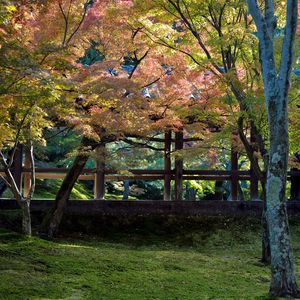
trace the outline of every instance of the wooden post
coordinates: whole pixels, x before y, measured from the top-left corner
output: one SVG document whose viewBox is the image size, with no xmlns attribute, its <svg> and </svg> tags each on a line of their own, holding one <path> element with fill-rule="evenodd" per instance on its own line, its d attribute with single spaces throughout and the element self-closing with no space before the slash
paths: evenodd
<svg viewBox="0 0 300 300">
<path fill-rule="evenodd" d="M 176 201 L 180 201 L 182 200 L 183 192 L 183 161 L 182 157 L 176 157 L 175 160 L 175 199 Z M 182 150 L 183 148 L 183 130 L 181 129 L 175 133 L 175 150 Z"/>
<path fill-rule="evenodd" d="M 23 196 L 26 197 L 28 196 L 30 191 L 31 185 L 31 174 L 30 172 L 26 172 L 24 173 L 23 188 Z M 24 160 L 24 168 L 26 169 L 30 169 L 31 167 L 31 163 L 29 150 L 28 150 L 26 146 L 24 150 L 25 157 Z"/>
<path fill-rule="evenodd" d="M 167 131 L 165 132 L 164 157 L 164 198 L 163 196 L 164 201 L 170 201 L 171 199 L 171 159 L 170 155 L 171 149 L 171 137 L 172 133 L 171 131 Z"/>
<path fill-rule="evenodd" d="M 257 200 L 258 198 L 258 179 L 253 169 L 253 165 L 251 162 L 250 167 L 250 194 L 251 200 Z M 255 143 L 256 142 L 255 137 L 253 133 L 252 127 L 251 125 L 250 134 L 250 141 L 254 151 L 256 150 Z"/>
<path fill-rule="evenodd" d="M 231 147 L 231 196 L 233 201 L 238 200 L 238 154 L 236 150 L 236 145 L 238 136 L 236 135 L 238 134 L 233 134 L 232 138 Z"/>
<path fill-rule="evenodd" d="M 94 182 L 94 198 L 97 200 L 104 200 L 105 194 L 105 144 L 100 144 L 96 149 L 96 172 Z"/>
<path fill-rule="evenodd" d="M 17 186 L 20 191 L 21 191 L 22 185 L 22 170 L 23 152 L 23 146 L 20 144 L 18 144 L 14 154 L 14 158 L 12 166 L 13 168 L 13 176 Z"/>
</svg>

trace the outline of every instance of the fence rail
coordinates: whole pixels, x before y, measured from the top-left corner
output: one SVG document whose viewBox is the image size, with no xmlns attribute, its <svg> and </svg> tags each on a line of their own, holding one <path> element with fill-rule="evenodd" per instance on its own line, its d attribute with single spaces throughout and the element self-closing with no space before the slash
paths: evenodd
<svg viewBox="0 0 300 300">
<path fill-rule="evenodd" d="M 163 200 L 169 201 L 171 198 L 172 182 L 174 182 L 175 192 L 174 200 L 179 201 L 183 199 L 183 180 L 199 180 L 216 181 L 215 201 L 222 198 L 221 192 L 217 192 L 217 186 L 223 181 L 229 181 L 231 188 L 231 200 L 239 200 L 239 181 L 244 180 L 250 181 L 250 199 L 255 200 L 259 198 L 259 181 L 255 174 L 251 165 L 249 170 L 239 170 L 238 157 L 238 153 L 234 146 L 231 147 L 230 160 L 231 170 L 188 170 L 184 169 L 183 158 L 179 156 L 175 156 L 174 163 L 172 167 L 171 152 L 174 150 L 179 152 L 184 149 L 184 144 L 188 139 L 183 138 L 183 131 L 176 132 L 174 140 L 171 131 L 167 131 L 164 138 L 156 141 L 164 143 L 164 169 L 153 170 L 145 169 L 132 169 L 120 171 L 109 169 L 105 167 L 105 149 L 99 149 L 106 146 L 103 144 L 96 149 L 95 168 L 87 168 L 82 171 L 78 179 L 81 180 L 90 180 L 94 182 L 94 198 L 98 200 L 104 199 L 105 189 L 105 181 L 148 180 L 146 181 L 163 180 L 164 186 Z M 11 171 L 13 174 L 17 184 L 26 196 L 30 188 L 30 171 L 30 160 L 25 150 L 23 156 L 22 145 L 15 153 L 14 162 Z M 37 179 L 63 179 L 69 170 L 68 168 L 38 168 L 35 169 Z M 290 170 L 287 179 L 291 181 L 291 199 L 300 199 L 300 171 Z M 5 176 L 4 169 L 0 169 L 0 175 Z"/>
<path fill-rule="evenodd" d="M 219 181 L 228 181 L 232 184 L 237 184 L 240 180 L 253 181 L 253 173 L 249 170 L 188 170 L 182 169 L 182 180 L 194 180 Z M 174 169 L 168 171 L 161 169 L 152 170 L 142 169 L 134 169 L 124 170 L 119 173 L 115 170 L 111 169 L 104 170 L 104 180 L 107 181 L 144 180 L 149 181 L 160 180 L 164 180 L 167 175 L 170 181 L 176 181 L 176 170 Z M 36 176 L 37 179 L 63 179 L 69 170 L 68 168 L 35 168 Z M 95 196 L 97 187 L 96 178 L 98 170 L 95 168 L 89 168 L 83 170 L 78 180 L 83 180 L 94 181 L 95 191 Z M 289 171 L 287 179 L 291 181 L 292 177 L 300 180 L 300 171 Z M 24 177 L 30 173 L 30 169 L 22 167 L 21 170 L 21 183 L 25 184 Z M 0 174 L 5 176 L 4 169 L 0 169 Z M 16 171 L 12 167 L 12 172 Z M 253 192 L 257 194 L 257 191 Z"/>
</svg>

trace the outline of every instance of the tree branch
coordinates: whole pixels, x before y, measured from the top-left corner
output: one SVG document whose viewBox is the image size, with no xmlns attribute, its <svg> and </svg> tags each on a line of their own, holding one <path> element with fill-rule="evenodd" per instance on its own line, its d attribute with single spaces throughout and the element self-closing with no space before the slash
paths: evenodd
<svg viewBox="0 0 300 300">
<path fill-rule="evenodd" d="M 136 142 L 126 138 L 124 138 L 123 141 L 128 144 L 134 146 L 145 148 L 146 148 L 157 151 L 164 151 L 164 148 L 157 148 L 146 143 Z"/>
<path fill-rule="evenodd" d="M 258 5 L 258 4 L 257 0 L 247 0 L 248 8 L 251 15 L 257 27 L 257 29 L 260 29 L 264 27 L 265 23 L 265 21 L 261 11 Z"/>
<path fill-rule="evenodd" d="M 20 207 L 22 207 L 22 196 L 20 191 L 17 186 L 16 182 L 11 172 L 7 163 L 4 155 L 2 151 L 0 149 L 0 157 L 1 161 L 4 166 L 4 171 L 6 176 L 6 180 L 8 183 L 12 191 L 14 196 L 15 196 L 16 200 Z"/>
<path fill-rule="evenodd" d="M 270 35 L 273 35 L 275 27 L 276 27 L 276 19 L 274 14 L 275 14 L 274 4 L 274 0 L 265 0 L 265 19 L 268 29 L 270 33 Z"/>
<path fill-rule="evenodd" d="M 260 168 L 258 163 L 258 159 L 254 157 L 254 152 L 253 148 L 247 139 L 244 133 L 244 127 L 243 123 L 244 121 L 244 117 L 242 116 L 240 116 L 238 120 L 238 130 L 239 136 L 243 144 L 247 154 L 247 156 L 249 159 L 251 163 L 255 174 L 257 178 L 258 178 L 261 182 L 264 178 L 263 174 Z"/>
<path fill-rule="evenodd" d="M 65 25 L 63 38 L 62 45 L 65 46 L 66 38 L 67 38 L 68 26 L 68 17 L 65 13 L 62 6 L 61 2 L 58 3 L 59 7 L 64 19 Z"/>
<path fill-rule="evenodd" d="M 293 54 L 293 46 L 295 38 L 296 28 L 297 30 L 298 8 L 298 0 L 287 0 L 286 15 L 286 23 L 285 34 L 282 46 L 281 57 L 280 67 L 279 74 L 279 83 L 283 93 L 287 94 L 289 86 L 288 82 L 292 66 Z"/>
<path fill-rule="evenodd" d="M 174 1 L 172 0 L 168 0 L 169 3 L 176 9 L 183 21 L 187 27 L 191 32 L 197 40 L 200 47 L 204 52 L 208 60 L 210 60 L 213 66 L 218 72 L 223 73 L 219 66 L 216 64 L 212 58 L 210 53 L 204 44 L 197 30 L 184 14 L 179 4 L 174 3 Z"/>
<path fill-rule="evenodd" d="M 136 64 L 135 64 L 133 69 L 130 74 L 129 73 L 128 79 L 131 79 L 135 71 L 140 64 L 143 60 L 148 54 L 150 50 L 150 47 L 138 60 L 137 58 Z"/>
<path fill-rule="evenodd" d="M 79 22 L 77 26 L 67 40 L 65 44 L 66 45 L 68 45 L 71 40 L 76 33 L 77 33 L 81 26 L 86 16 L 87 11 L 88 7 L 88 0 L 85 3 L 84 7 L 84 11 L 80 21 Z"/>
<path fill-rule="evenodd" d="M 31 181 L 30 190 L 26 198 L 28 200 L 32 199 L 35 189 L 35 183 L 36 179 L 35 174 L 35 166 L 33 152 L 33 145 L 31 140 L 29 143 L 29 149 L 28 149 L 30 161 L 31 177 Z"/>
</svg>

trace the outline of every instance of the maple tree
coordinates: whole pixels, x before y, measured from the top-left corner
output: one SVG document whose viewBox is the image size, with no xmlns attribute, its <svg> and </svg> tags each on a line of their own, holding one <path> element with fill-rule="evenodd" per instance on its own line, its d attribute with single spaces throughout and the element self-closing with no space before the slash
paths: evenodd
<svg viewBox="0 0 300 300">
<path fill-rule="evenodd" d="M 260 79 L 260 70 L 257 57 L 262 58 L 262 64 L 267 64 L 267 60 L 263 61 L 264 57 L 255 45 L 254 36 L 258 36 L 261 42 L 260 32 L 251 32 L 253 27 L 247 15 L 247 8 L 244 2 L 239 1 L 234 2 L 223 1 L 219 2 L 179 1 L 168 0 L 164 1 L 150 1 L 146 3 L 146 7 L 144 11 L 145 3 L 138 2 L 137 9 L 147 13 L 132 19 L 132 23 L 143 28 L 146 36 L 154 43 L 162 45 L 168 48 L 185 54 L 191 62 L 197 66 L 199 70 L 202 68 L 209 69 L 213 72 L 219 74 L 220 82 L 225 83 L 238 102 L 241 113 L 238 117 L 238 132 L 257 176 L 261 181 L 266 199 L 265 208 L 278 197 L 267 193 L 270 182 L 270 177 L 266 177 L 259 166 L 256 154 L 258 150 L 264 159 L 264 170 L 270 171 L 272 164 L 268 155 L 272 156 L 272 133 L 276 125 L 272 122 L 276 119 L 274 114 L 271 123 L 269 117 L 270 133 L 270 152 L 268 153 L 268 144 L 258 126 L 256 112 L 261 109 L 264 97 L 260 96 L 260 103 L 252 100 L 263 93 L 259 87 Z M 267 24 L 273 35 L 268 41 L 271 46 L 266 48 L 272 56 L 272 62 L 274 61 L 275 51 L 270 52 L 270 48 L 273 44 L 275 35 L 279 35 L 284 31 L 285 41 L 281 53 L 281 66 L 289 65 L 289 70 L 286 74 L 288 79 L 291 65 L 291 59 L 287 59 L 286 54 L 290 54 L 293 48 L 292 44 L 288 44 L 287 39 L 293 40 L 289 30 L 296 31 L 296 17 L 293 18 L 293 24 L 286 25 L 285 29 L 279 28 L 289 21 L 291 11 L 284 20 L 285 14 L 278 15 L 277 24 Z M 268 229 L 265 221 L 263 256 L 263 260 L 270 261 L 268 232 L 270 234 L 273 247 L 282 246 L 281 251 L 277 251 L 277 255 L 284 255 L 283 244 L 289 245 L 288 238 L 280 240 L 274 238 L 276 234 L 273 226 L 275 221 L 281 222 L 280 228 L 285 228 L 283 219 L 277 218 L 274 214 L 267 217 L 272 227 Z M 280 268 L 273 263 L 273 279 L 271 283 L 271 293 L 278 294 L 297 293 L 293 288 L 293 276 L 291 275 L 290 287 L 282 287 L 282 283 L 289 280 L 283 273 L 279 276 Z M 252 129 L 255 136 L 256 145 L 250 145 L 244 131 L 246 117 L 250 120 Z M 296 15 L 297 9 L 296 1 L 291 4 L 288 0 L 288 12 L 292 10 Z M 274 2 L 265 1 L 266 14 L 268 14 L 268 5 L 273 6 L 273 16 L 274 14 Z M 265 83 L 271 83 L 263 68 L 263 76 Z M 284 4 L 277 2 L 277 9 L 282 11 Z M 258 64 L 254 67 L 247 67 L 247 61 Z M 287 142 L 287 132 L 282 132 L 280 137 L 284 136 Z M 268 102 L 268 96 L 265 85 L 264 94 Z M 285 263 L 289 264 L 289 259 L 285 259 Z M 265 27 L 257 30 L 266 31 Z M 273 85 L 273 92 L 278 89 Z M 281 181 L 286 183 L 286 176 Z M 264 21 L 259 20 L 261 24 L 265 25 Z M 173 21 L 173 28 L 169 25 Z M 270 113 L 269 108 L 267 105 L 267 112 Z M 292 269 L 286 266 L 293 274 Z M 284 98 L 287 99 L 287 91 Z M 266 15 L 267 23 L 269 16 Z M 283 198 L 285 193 L 281 192 Z"/>
<path fill-rule="evenodd" d="M 131 145 L 152 147 L 139 141 L 159 132 L 176 132 L 176 136 L 191 135 L 205 144 L 212 146 L 220 136 L 215 132 L 221 132 L 229 141 L 231 133 L 238 134 L 256 175 L 262 184 L 264 201 L 263 261 L 272 262 L 272 278 L 270 291 L 274 295 L 299 295 L 294 272 L 293 260 L 289 237 L 285 203 L 285 192 L 288 148 L 287 111 L 287 99 L 292 62 L 292 53 L 297 17 L 297 0 L 287 0 L 287 14 L 280 13 L 276 19 L 274 1 L 264 1 L 264 15 L 256 1 L 248 0 L 248 4 L 253 20 L 249 17 L 245 1 L 147 0 L 140 1 L 76 0 L 58 0 L 54 1 L 21 1 L 17 3 L 8 1 L 0 5 L 4 13 L 0 19 L 0 158 L 5 174 L 3 178 L 11 189 L 23 212 L 23 232 L 31 235 L 30 212 L 30 203 L 35 187 L 33 143 L 43 143 L 43 130 L 59 123 L 73 129 L 83 135 L 76 157 L 57 194 L 54 206 L 43 222 L 48 235 L 53 236 L 57 231 L 70 193 L 90 156 L 108 143 L 121 140 Z M 31 170 L 31 189 L 25 196 L 16 183 L 12 169 L 14 155 L 20 144 L 24 144 L 29 154 Z M 295 127 L 299 125 L 295 112 L 296 102 L 289 122 Z M 199 155 L 198 147 L 192 147 L 186 153 Z M 282 12 L 286 3 L 276 2 L 276 9 Z M 218 153 L 211 148 L 208 156 L 215 157 Z M 255 141 L 249 141 L 248 134 L 251 129 Z M 283 44 L 282 51 L 276 46 Z M 280 61 L 279 74 L 276 66 Z M 234 147 L 240 147 L 237 140 Z M 103 161 L 105 151 L 101 151 Z M 293 91 L 297 97 L 298 90 Z"/>
<path fill-rule="evenodd" d="M 80 114 L 84 119 L 85 112 L 80 111 L 74 101 L 77 93 L 69 78 L 77 69 L 75 59 L 80 50 L 72 52 L 72 48 L 67 46 L 76 39 L 79 29 L 89 26 L 88 22 L 94 17 L 89 13 L 90 1 L 86 1 L 82 6 L 82 1 L 59 1 L 39 3 L 34 1 L 24 1 L 15 6 L 5 6 L 12 14 L 12 18 L 3 21 L 3 38 L 1 48 L 3 56 L 1 66 L 5 69 L 3 87 L 3 98 L 11 100 L 11 107 L 15 118 L 10 120 L 16 128 L 20 117 L 21 124 L 17 130 L 11 132 L 16 135 L 15 140 L 15 146 L 24 141 L 20 137 L 25 129 L 29 132 L 27 136 L 30 143 L 35 140 L 42 140 L 42 133 L 45 128 L 55 123 L 63 123 L 72 126 L 76 125 L 69 122 L 76 114 Z M 10 162 L 6 162 L 3 154 L 3 163 L 7 171 L 6 178 L 8 184 L 12 187 L 16 198 L 23 197 L 21 191 L 16 189 L 16 186 L 11 184 L 12 178 L 9 173 L 13 156 Z M 29 194 L 18 202 L 27 204 L 27 215 L 29 215 L 29 205 L 34 189 L 34 162 L 32 157 L 31 161 L 32 175 L 32 189 Z M 94 142 L 94 136 L 89 138 L 88 126 L 76 126 L 79 131 L 83 129 L 85 136 L 83 143 L 87 140 Z M 56 10 L 60 12 L 62 23 L 58 22 L 54 19 Z M 6 135 L 3 144 L 14 139 Z M 16 114 L 15 109 L 20 109 L 24 116 Z M 51 26 L 45 25 L 50 19 L 52 22 Z M 73 186 L 69 184 L 67 191 L 71 190 Z M 16 93 L 16 88 L 20 94 L 19 99 Z M 29 225 L 27 232 L 29 235 L 31 230 Z M 74 7 L 82 8 L 74 11 Z M 7 108 L 10 102 L 6 101 Z M 6 22 L 10 26 L 5 26 Z"/>
<path fill-rule="evenodd" d="M 160 45 L 173 52 L 178 52 L 184 55 L 197 74 L 210 72 L 214 77 L 214 84 L 224 97 L 219 97 L 215 111 L 220 113 L 219 107 L 227 106 L 227 110 L 223 108 L 223 111 L 227 111 L 227 116 L 225 124 L 230 125 L 233 132 L 238 132 L 254 171 L 261 184 L 264 192 L 266 179 L 264 173 L 267 167 L 267 152 L 266 148 L 267 133 L 261 129 L 265 127 L 266 114 L 263 105 L 263 90 L 261 86 L 261 80 L 256 37 L 253 33 L 252 23 L 248 20 L 246 3 L 242 1 L 223 1 L 219 2 L 193 1 L 180 1 L 166 0 L 164 1 L 135 1 L 135 16 L 130 20 L 133 27 L 142 28 L 145 38 L 155 45 Z M 262 260 L 270 263 L 270 256 L 267 224 L 263 214 L 263 243 Z M 255 143 L 250 142 L 248 138 L 250 126 Z M 261 169 L 259 158 L 263 159 L 264 165 Z"/>
<path fill-rule="evenodd" d="M 7 12 L 1 21 L 1 55 L 0 66 L 2 70 L 0 90 L 1 104 L 5 107 L 1 124 L 6 135 L 1 135 L 1 157 L 6 177 L 3 178 L 11 189 L 18 203 L 23 209 L 24 214 L 23 231 L 27 234 L 31 235 L 30 214 L 30 201 L 34 192 L 35 182 L 33 151 L 33 143 L 44 143 L 43 130 L 57 124 L 66 124 L 67 120 L 66 116 L 70 119 L 78 113 L 74 104 L 74 87 L 67 76 L 76 70 L 73 60 L 75 54 L 69 51 L 67 46 L 76 35 L 88 11 L 88 2 L 83 5 L 83 10 L 77 10 L 69 24 L 67 19 L 63 39 L 58 41 L 55 26 L 51 27 L 46 26 L 43 19 L 37 17 L 48 13 L 54 2 L 41 3 L 37 1 L 24 1 L 16 3 L 7 1 L 2 6 L 3 10 Z M 17 186 L 11 170 L 15 152 L 20 143 L 24 143 L 30 153 L 31 179 L 31 188 L 27 195 L 21 192 L 21 186 Z M 60 11 L 64 9 L 59 0 L 56 5 Z M 12 155 L 4 157 L 10 147 Z M 46 39 L 45 31 L 50 35 L 51 39 Z M 42 26 L 46 30 L 40 30 Z M 55 31 L 49 33 L 49 29 Z M 78 1 L 77 5 L 82 2 Z"/>
<path fill-rule="evenodd" d="M 264 98 L 262 86 L 262 79 L 260 75 L 259 56 L 257 45 L 257 34 L 253 26 L 253 22 L 248 18 L 246 3 L 242 1 L 231 2 L 225 1 L 218 2 L 194 1 L 151 1 L 145 2 L 135 1 L 137 14 L 130 20 L 132 25 L 143 29 L 144 34 L 153 44 L 162 45 L 171 50 L 183 53 L 198 72 L 211 72 L 217 75 L 214 80 L 220 90 L 226 91 L 227 97 L 220 98 L 234 109 L 232 130 L 236 132 L 236 127 L 249 159 L 256 175 L 260 180 L 265 195 L 265 174 L 268 162 L 267 155 L 268 139 L 266 111 L 264 107 Z M 270 263 L 270 256 L 268 238 L 268 231 L 266 226 L 265 217 L 263 217 L 264 229 L 264 236 L 262 260 Z M 279 14 L 278 23 L 276 30 L 276 43 L 279 44 L 284 30 L 284 14 Z M 250 126 L 254 142 L 248 139 Z M 284 10 L 283 3 L 277 3 L 280 11 Z M 259 158 L 263 159 L 264 165 L 261 169 Z M 227 122 L 231 119 L 227 117 Z"/>
<path fill-rule="evenodd" d="M 103 1 L 96 1 L 92 3 L 77 1 L 54 1 L 43 5 L 33 16 L 29 16 L 22 28 L 22 33 L 26 33 L 29 48 L 42 63 L 43 67 L 52 77 L 59 78 L 60 84 L 55 87 L 69 106 L 61 112 L 59 120 L 83 133 L 84 137 L 81 149 L 60 190 L 57 195 L 57 200 L 68 199 L 71 190 L 91 152 L 106 136 L 110 140 L 121 139 L 128 136 L 145 137 L 154 132 L 173 129 L 177 131 L 184 127 L 184 131 L 208 142 L 212 127 L 220 128 L 226 126 L 226 105 L 219 99 L 228 93 L 225 88 L 219 89 L 215 84 L 218 74 L 204 69 L 200 72 L 185 59 L 185 53 L 171 51 L 162 55 L 166 45 L 157 45 L 144 39 L 143 31 L 129 23 L 132 6 L 129 1 L 107 7 Z M 111 38 L 122 34 L 123 39 L 117 41 Z M 29 33 L 27 27 L 34 28 Z M 90 63 L 85 60 L 88 56 Z"/>
<path fill-rule="evenodd" d="M 30 205 L 30 201 L 33 195 L 35 187 L 35 168 L 33 154 L 33 142 L 43 143 L 42 133 L 45 127 L 50 127 L 52 124 L 48 116 L 55 113 L 54 105 L 59 101 L 59 96 L 55 88 L 55 84 L 51 75 L 42 68 L 35 55 L 25 44 L 21 34 L 22 24 L 19 20 L 20 16 L 17 12 L 17 8 L 12 5 L 2 5 L 1 9 L 7 12 L 0 24 L 0 70 L 1 68 L 0 89 L 1 117 L 0 156 L 1 164 L 4 169 L 5 177 L 2 177 L 6 184 L 11 190 L 17 202 L 22 210 L 23 216 L 22 229 L 24 234 L 31 235 Z M 22 193 L 22 189 L 14 175 L 13 166 L 15 154 L 20 147 L 20 144 L 24 144 L 26 152 L 28 156 L 31 172 L 31 182 L 29 191 Z M 19 14 L 24 14 L 23 10 Z"/>
<path fill-rule="evenodd" d="M 195 123 L 204 128 L 203 123 L 207 123 L 207 116 L 202 120 L 192 121 L 190 111 L 201 108 L 213 112 L 213 106 L 206 105 L 208 97 L 212 99 L 219 93 L 215 90 L 212 96 L 208 94 L 202 99 L 196 101 L 189 97 L 197 85 L 203 81 L 202 75 L 197 77 L 195 73 L 187 67 L 183 55 L 178 54 L 174 63 L 175 54 L 168 56 L 162 55 L 160 49 L 149 49 L 149 44 L 141 39 L 139 32 L 127 24 L 128 14 L 122 2 L 115 7 L 109 7 L 107 14 L 95 17 L 94 11 L 99 12 L 99 6 L 104 7 L 101 1 L 91 4 L 80 29 L 69 40 L 67 30 L 69 26 L 64 12 L 69 8 L 61 2 L 51 4 L 49 8 L 41 12 L 41 25 L 38 21 L 35 25 L 39 30 L 33 34 L 36 41 L 42 40 L 50 27 L 54 41 L 62 44 L 68 56 L 67 60 L 73 64 L 70 72 L 64 74 L 76 89 L 68 89 L 76 99 L 75 104 L 77 115 L 68 116 L 64 118 L 67 123 L 84 134 L 81 149 L 66 177 L 57 195 L 54 209 L 50 216 L 50 236 L 56 231 L 62 216 L 64 206 L 69 197 L 71 191 L 89 156 L 96 147 L 117 139 L 122 139 L 126 136 L 135 136 L 144 137 L 153 132 L 166 130 L 165 128 L 177 130 L 187 123 L 195 131 Z M 49 64 L 53 58 L 56 62 L 59 54 L 64 60 L 65 52 L 55 53 L 46 58 Z M 54 26 L 48 26 L 44 34 L 43 30 L 45 21 L 55 20 Z M 84 38 L 94 41 L 88 50 L 83 48 L 89 45 L 81 42 Z M 111 37 L 122 34 L 123 40 L 117 42 L 117 46 Z M 62 23 L 56 21 L 56 15 L 66 21 Z M 75 7 L 77 3 L 72 3 L 70 10 Z M 115 18 L 116 8 L 120 16 Z M 49 214 L 44 223 L 49 223 Z M 213 84 L 211 79 L 208 84 Z M 126 4 L 127 8 L 132 6 Z"/>
</svg>

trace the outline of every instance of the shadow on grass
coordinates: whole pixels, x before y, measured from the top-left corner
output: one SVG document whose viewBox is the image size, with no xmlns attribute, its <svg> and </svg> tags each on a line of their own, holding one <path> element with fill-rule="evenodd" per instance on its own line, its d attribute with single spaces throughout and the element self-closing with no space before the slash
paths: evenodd
<svg viewBox="0 0 300 300">
<path fill-rule="evenodd" d="M 0 228 L 0 243 L 6 244 L 14 242 L 18 242 L 31 240 L 30 239 L 30 238 L 23 235 L 17 232 L 13 231 L 12 231 L 9 229 L 4 228 Z"/>
</svg>

